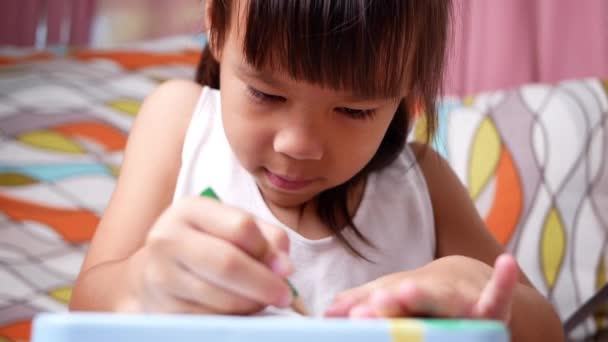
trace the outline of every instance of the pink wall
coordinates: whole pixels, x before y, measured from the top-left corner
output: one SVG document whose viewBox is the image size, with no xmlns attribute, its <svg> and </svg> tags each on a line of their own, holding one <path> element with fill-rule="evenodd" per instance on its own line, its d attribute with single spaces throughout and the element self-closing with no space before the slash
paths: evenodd
<svg viewBox="0 0 608 342">
<path fill-rule="evenodd" d="M 455 25 L 454 38 L 448 60 L 448 74 L 445 91 L 450 94 L 464 95 L 476 92 L 511 87 L 530 82 L 554 82 L 565 79 L 585 77 L 601 77 L 608 78 L 608 0 L 455 0 Z"/>
<path fill-rule="evenodd" d="M 90 30 L 94 12 L 96 0 L 0 0 L 0 44 L 23 46 L 33 46 L 36 42 L 36 29 L 38 24 L 46 20 L 47 35 L 41 43 L 45 45 L 62 44 L 82 45 L 88 43 L 90 35 Z M 65 32 L 62 37 L 62 31 Z"/>
<path fill-rule="evenodd" d="M 564 79 L 593 76 L 608 78 L 608 0 L 454 0 L 455 10 L 455 28 L 448 63 L 448 76 L 446 80 L 446 93 L 460 95 L 482 91 L 515 86 L 530 82 L 553 82 Z M 110 42 L 139 40 L 170 34 L 193 34 L 201 31 L 201 0 L 0 0 L 0 44 L 33 45 L 35 41 L 36 25 L 46 12 L 44 4 L 48 4 L 48 25 L 47 44 L 65 43 L 81 45 L 89 42 L 92 22 L 95 15 L 107 18 L 104 39 Z M 62 22 L 64 18 L 70 19 L 71 27 L 62 38 Z"/>
</svg>

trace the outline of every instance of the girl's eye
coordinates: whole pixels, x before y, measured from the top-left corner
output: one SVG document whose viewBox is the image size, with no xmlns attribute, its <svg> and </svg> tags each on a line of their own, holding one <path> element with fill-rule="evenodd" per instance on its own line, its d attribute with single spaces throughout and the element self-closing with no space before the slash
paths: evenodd
<svg viewBox="0 0 608 342">
<path fill-rule="evenodd" d="M 268 94 L 260 91 L 249 86 L 247 88 L 247 93 L 257 101 L 266 102 L 283 102 L 286 100 L 284 97 Z"/>
<path fill-rule="evenodd" d="M 345 107 L 340 107 L 336 109 L 336 110 L 354 119 L 363 119 L 372 118 L 375 113 L 375 110 L 371 109 L 366 110 L 349 108 Z"/>
</svg>

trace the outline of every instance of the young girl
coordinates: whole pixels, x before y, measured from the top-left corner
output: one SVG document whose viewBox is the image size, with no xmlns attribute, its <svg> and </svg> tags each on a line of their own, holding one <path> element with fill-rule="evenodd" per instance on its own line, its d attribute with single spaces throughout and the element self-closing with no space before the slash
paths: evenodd
<svg viewBox="0 0 608 342">
<path fill-rule="evenodd" d="M 515 340 L 562 340 L 560 322 L 548 302 L 533 288 L 512 259 L 491 236 L 478 215 L 468 195 L 445 161 L 423 145 L 405 143 L 416 110 L 423 109 L 432 132 L 448 32 L 449 2 L 445 0 L 276 0 L 208 0 L 204 9 L 210 37 L 197 72 L 198 84 L 186 81 L 168 81 L 146 99 L 131 132 L 117 188 L 94 237 L 72 296 L 71 309 L 141 312 L 178 312 L 220 314 L 253 314 L 270 306 L 287 308 L 293 300 L 287 277 L 315 316 L 384 317 L 419 316 L 495 319 L 508 323 Z M 198 196 L 204 190 L 216 192 L 221 201 Z"/>
</svg>

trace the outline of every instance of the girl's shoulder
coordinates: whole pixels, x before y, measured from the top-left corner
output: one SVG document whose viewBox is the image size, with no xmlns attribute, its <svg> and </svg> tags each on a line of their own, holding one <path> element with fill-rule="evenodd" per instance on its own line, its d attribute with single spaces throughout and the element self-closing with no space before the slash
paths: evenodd
<svg viewBox="0 0 608 342">
<path fill-rule="evenodd" d="M 189 80 L 173 79 L 162 83 L 158 86 L 146 97 L 141 106 L 139 112 L 130 133 L 140 131 L 141 134 L 157 139 L 162 139 L 158 134 L 162 132 L 165 140 L 169 140 L 173 141 L 179 145 L 183 144 L 185 136 L 201 97 L 204 93 L 204 89 L 201 85 Z"/>
<path fill-rule="evenodd" d="M 186 131 L 195 108 L 201 96 L 202 87 L 193 82 L 181 80 L 172 80 L 159 85 L 143 102 L 130 131 L 118 180 L 112 197 L 96 230 L 95 237 L 89 247 L 87 256 L 82 267 L 83 271 L 103 262 L 122 259 L 128 256 L 130 252 L 138 249 L 151 226 L 162 210 L 169 205 L 174 191 L 177 174 L 181 163 L 180 153 Z M 125 227 L 129 228 L 125 235 Z"/>
<path fill-rule="evenodd" d="M 447 183 L 453 185 L 459 181 L 453 172 L 451 167 L 447 161 L 429 145 L 418 142 L 409 142 L 406 147 L 407 153 L 412 161 L 420 171 L 426 181 L 429 188 L 429 192 L 433 193 L 436 190 L 442 187 L 437 185 L 444 185 Z"/>
<path fill-rule="evenodd" d="M 219 91 L 199 84 L 190 80 L 173 79 L 165 82 L 158 86 L 143 102 L 141 112 L 147 114 L 147 119 L 161 123 L 163 130 L 177 140 L 178 144 L 183 146 L 186 141 L 188 135 L 192 135 L 193 128 L 199 131 L 203 128 L 208 127 L 204 123 L 208 120 L 209 116 L 219 111 Z M 135 123 L 136 126 L 138 121 L 145 121 L 146 118 L 138 119 Z"/>
<path fill-rule="evenodd" d="M 144 102 L 157 102 L 173 104 L 181 103 L 193 105 L 197 103 L 199 98 L 207 87 L 205 87 L 191 80 L 181 79 L 172 79 L 164 82 L 157 86 L 146 98 Z"/>
<path fill-rule="evenodd" d="M 146 97 L 145 101 L 172 100 L 184 99 L 184 97 L 188 97 L 194 99 L 198 98 L 205 87 L 191 80 L 181 79 L 172 79 L 164 82 L 157 86 L 152 93 L 151 93 Z"/>
<path fill-rule="evenodd" d="M 164 118 L 166 124 L 170 125 L 173 123 L 180 125 L 184 128 L 190 120 L 196 106 L 205 89 L 200 85 L 190 80 L 174 79 L 162 83 L 158 86 L 145 98 L 140 109 L 140 114 L 145 113 L 147 118 L 160 119 Z"/>
<path fill-rule="evenodd" d="M 433 211 L 437 241 L 436 257 L 441 257 L 449 255 L 465 255 L 485 262 L 492 266 L 494 259 L 502 252 L 502 247 L 492 235 L 481 218 L 468 191 L 445 159 L 429 146 L 418 143 L 413 143 L 409 146 L 416 158 L 418 166 L 426 181 Z"/>
</svg>

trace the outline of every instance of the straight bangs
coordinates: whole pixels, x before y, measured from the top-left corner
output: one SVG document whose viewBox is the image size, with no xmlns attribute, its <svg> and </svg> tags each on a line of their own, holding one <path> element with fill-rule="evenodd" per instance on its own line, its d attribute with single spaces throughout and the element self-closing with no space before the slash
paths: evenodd
<svg viewBox="0 0 608 342">
<path fill-rule="evenodd" d="M 281 70 L 297 81 L 303 81 L 366 98 L 393 98 L 405 96 L 411 89 L 411 82 L 408 77 L 412 72 L 417 43 L 415 39 L 415 14 L 408 1 L 386 1 L 350 0 L 342 1 L 320 0 L 287 1 L 281 0 L 248 0 L 243 3 L 244 22 L 243 38 L 244 55 L 248 63 L 259 70 Z"/>
</svg>

